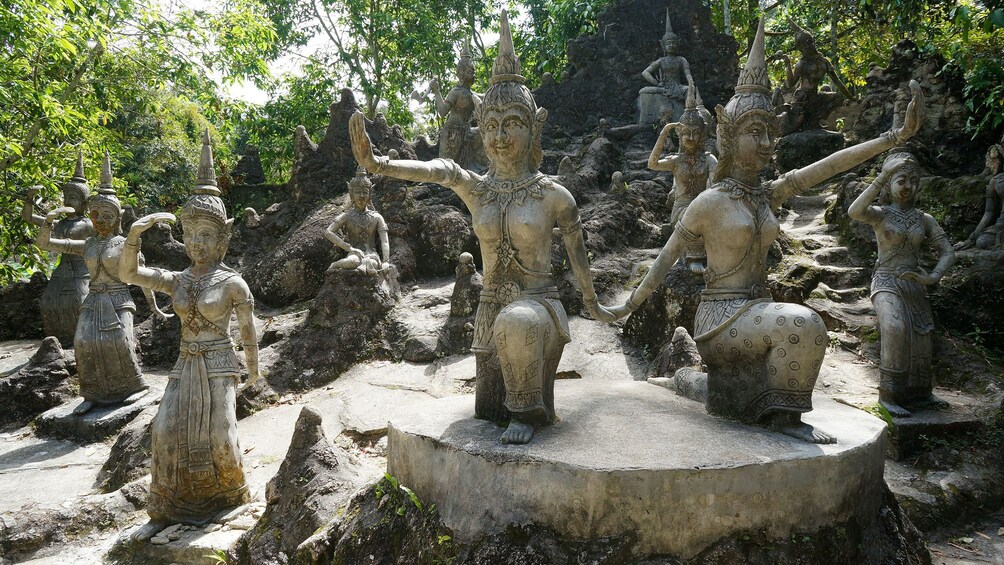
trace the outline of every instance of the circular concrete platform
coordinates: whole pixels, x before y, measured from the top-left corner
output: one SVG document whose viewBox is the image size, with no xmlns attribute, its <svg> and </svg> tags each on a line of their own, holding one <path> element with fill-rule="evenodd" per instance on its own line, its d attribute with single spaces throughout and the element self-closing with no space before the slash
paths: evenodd
<svg viewBox="0 0 1004 565">
<path fill-rule="evenodd" d="M 561 535 L 580 540 L 629 534 L 637 538 L 636 550 L 645 554 L 669 554 L 689 559 L 719 539 L 742 531 L 763 532 L 774 539 L 854 520 L 863 525 L 876 518 L 882 495 L 885 423 L 861 411 L 823 398 L 814 398 L 815 409 L 803 419 L 837 438 L 835 445 L 814 445 L 786 436 L 707 415 L 702 405 L 642 381 L 557 381 L 555 402 L 561 421 L 539 433 L 529 445 L 512 446 L 499 443 L 502 428 L 473 418 L 473 395 L 430 400 L 392 418 L 388 430 L 388 472 L 415 491 L 423 501 L 436 503 L 444 522 L 461 542 L 503 530 L 509 523 L 534 523 L 552 528 Z"/>
</svg>

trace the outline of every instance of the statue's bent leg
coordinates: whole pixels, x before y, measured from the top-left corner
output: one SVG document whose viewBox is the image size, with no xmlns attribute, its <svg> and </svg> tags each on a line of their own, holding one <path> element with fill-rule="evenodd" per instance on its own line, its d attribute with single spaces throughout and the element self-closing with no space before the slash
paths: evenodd
<svg viewBox="0 0 1004 565">
<path fill-rule="evenodd" d="M 503 308 L 494 324 L 494 336 L 505 385 L 506 395 L 505 405 L 511 414 L 510 425 L 501 441 L 508 443 L 526 443 L 531 439 L 535 428 L 552 423 L 555 419 L 553 400 L 554 376 L 567 335 L 557 319 L 558 314 L 537 300 L 519 300 Z"/>
<path fill-rule="evenodd" d="M 339 269 L 350 270 L 358 268 L 362 263 L 362 258 L 353 254 L 351 254 L 344 258 L 333 262 L 326 271 L 329 273 Z"/>
<path fill-rule="evenodd" d="M 897 294 L 890 292 L 878 292 L 871 297 L 879 321 L 880 341 L 880 369 L 879 402 L 893 417 L 910 417 L 910 412 L 904 407 L 910 366 L 910 334 L 909 319 L 905 304 Z"/>
</svg>

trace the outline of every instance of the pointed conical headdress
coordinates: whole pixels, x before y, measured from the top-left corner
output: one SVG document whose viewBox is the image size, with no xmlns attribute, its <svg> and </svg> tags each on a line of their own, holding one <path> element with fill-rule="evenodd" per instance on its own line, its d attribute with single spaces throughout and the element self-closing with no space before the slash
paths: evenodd
<svg viewBox="0 0 1004 565">
<path fill-rule="evenodd" d="M 63 184 L 61 188 L 65 195 L 71 193 L 78 195 L 85 204 L 90 195 L 90 189 L 85 179 L 83 156 L 82 150 L 78 150 L 77 162 L 73 176 L 67 182 Z"/>
<path fill-rule="evenodd" d="M 221 224 L 228 224 L 226 209 L 220 197 L 221 192 L 218 187 L 214 167 L 209 131 L 207 127 L 204 132 L 196 185 L 192 191 L 192 195 L 183 206 L 180 214 L 183 223 L 198 218 L 204 218 L 211 219 Z"/>
<path fill-rule="evenodd" d="M 353 187 L 361 187 L 370 190 L 372 186 L 372 182 L 369 177 L 365 168 L 359 165 L 354 177 L 347 183 L 350 192 Z"/>
<path fill-rule="evenodd" d="M 475 67 L 471 57 L 470 40 L 468 37 L 462 45 L 460 58 L 457 63 L 457 70 L 458 78 L 462 79 L 463 71 L 465 70 L 469 70 L 473 73 Z"/>
<path fill-rule="evenodd" d="M 665 29 L 664 34 L 662 38 L 663 43 L 671 39 L 678 40 L 678 36 L 674 33 L 672 28 L 669 11 L 669 7 L 666 8 L 665 23 Z"/>
<path fill-rule="evenodd" d="M 113 185 L 113 181 L 109 151 L 106 149 L 104 153 L 99 183 L 97 193 L 89 199 L 88 204 L 91 209 L 95 209 L 103 206 L 107 206 L 113 208 L 119 213 L 121 213 L 121 205 Z"/>
<path fill-rule="evenodd" d="M 681 124 L 688 127 L 694 127 L 704 129 L 707 125 L 704 117 L 698 109 L 698 105 L 697 101 L 698 97 L 696 85 L 690 80 L 688 84 L 685 109 L 678 121 Z"/>
</svg>

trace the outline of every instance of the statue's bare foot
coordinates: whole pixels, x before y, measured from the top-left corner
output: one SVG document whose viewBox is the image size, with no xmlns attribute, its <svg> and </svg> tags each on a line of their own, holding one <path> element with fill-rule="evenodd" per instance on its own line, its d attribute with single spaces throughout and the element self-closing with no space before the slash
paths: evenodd
<svg viewBox="0 0 1004 565">
<path fill-rule="evenodd" d="M 892 417 L 897 418 L 904 418 L 911 417 L 911 412 L 893 401 L 886 399 L 880 399 L 879 404 L 889 412 Z"/>
<path fill-rule="evenodd" d="M 700 262 L 697 261 L 693 262 L 689 262 L 688 266 L 691 272 L 696 275 L 702 275 L 705 273 L 706 269 L 705 265 Z"/>
<path fill-rule="evenodd" d="M 90 411 L 96 405 L 91 401 L 85 400 L 72 410 L 73 415 L 82 415 Z"/>
<path fill-rule="evenodd" d="M 339 270 L 339 268 L 336 263 L 338 262 L 334 262 L 329 265 L 329 266 L 325 272 L 327 273 L 325 274 L 330 274 L 338 270 Z"/>
<path fill-rule="evenodd" d="M 144 542 L 148 541 L 170 524 L 151 520 L 131 534 L 131 540 L 139 542 Z"/>
<path fill-rule="evenodd" d="M 148 387 L 144 387 L 144 388 L 138 391 L 131 394 L 123 400 L 122 404 L 131 404 L 135 402 L 147 394 L 148 390 Z"/>
<path fill-rule="evenodd" d="M 507 444 L 526 444 L 531 440 L 534 434 L 534 426 L 525 422 L 521 422 L 513 418 L 510 422 L 508 427 L 501 437 L 501 442 Z"/>
<path fill-rule="evenodd" d="M 950 404 L 946 401 L 937 396 L 932 393 L 927 397 L 911 403 L 910 406 L 916 409 L 927 410 L 945 410 L 950 408 Z"/>
<path fill-rule="evenodd" d="M 801 421 L 799 414 L 779 414 L 770 420 L 768 427 L 783 434 L 816 444 L 832 444 L 836 443 L 836 439 L 828 434 L 817 429 L 813 426 Z"/>
</svg>

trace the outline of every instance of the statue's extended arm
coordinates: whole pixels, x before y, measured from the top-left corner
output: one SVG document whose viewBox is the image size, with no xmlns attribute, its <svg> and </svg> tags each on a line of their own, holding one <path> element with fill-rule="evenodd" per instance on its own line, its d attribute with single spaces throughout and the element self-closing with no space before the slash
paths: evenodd
<svg viewBox="0 0 1004 565">
<path fill-rule="evenodd" d="M 66 207 L 62 207 L 49 212 L 44 219 L 42 226 L 35 243 L 40 248 L 50 252 L 67 253 L 78 255 L 83 255 L 85 247 L 85 240 L 63 239 L 52 238 L 51 234 L 53 223 L 57 218 L 66 214 L 71 214 L 76 212 L 73 208 Z"/>
<path fill-rule="evenodd" d="M 673 158 L 660 159 L 666 144 L 667 140 L 672 129 L 678 126 L 678 123 L 672 123 L 666 125 L 662 130 L 653 148 L 648 160 L 648 168 L 652 170 L 669 171 L 675 170 L 676 166 L 676 162 Z"/>
<path fill-rule="evenodd" d="M 623 317 L 637 310 L 646 299 L 660 286 L 672 267 L 681 257 L 686 246 L 687 242 L 683 234 L 686 230 L 681 223 L 677 224 L 671 236 L 637 287 L 631 294 L 627 301 L 623 304 L 610 308 L 610 312 L 619 318 Z"/>
<path fill-rule="evenodd" d="M 559 201 L 558 219 L 557 223 L 562 234 L 563 242 L 566 248 L 573 272 L 579 284 L 584 303 L 592 316 L 601 321 L 614 321 L 616 318 L 598 304 L 597 296 L 594 288 L 588 260 L 588 256 L 584 241 L 579 211 L 571 194 L 562 188 L 561 193 L 562 197 Z"/>
<path fill-rule="evenodd" d="M 826 62 L 828 75 L 836 86 L 838 91 L 849 100 L 854 100 L 855 98 L 844 83 L 841 80 L 837 74 L 833 66 L 827 58 Z"/>
<path fill-rule="evenodd" d="M 119 263 L 119 277 L 122 282 L 156 290 L 170 294 L 174 276 L 172 272 L 149 268 L 140 265 L 140 258 L 141 234 L 157 223 L 175 221 L 175 215 L 168 213 L 155 213 L 143 217 L 135 221 L 130 228 Z"/>
<path fill-rule="evenodd" d="M 913 97 L 908 106 L 902 127 L 885 133 L 877 138 L 843 149 L 803 168 L 789 172 L 773 183 L 771 202 L 773 206 L 777 207 L 791 196 L 808 189 L 833 176 L 849 169 L 909 139 L 922 125 L 925 113 L 923 93 L 917 81 L 911 80 L 910 85 Z"/>
<path fill-rule="evenodd" d="M 378 235 L 380 243 L 382 261 L 385 263 L 390 263 L 390 249 L 388 229 L 386 223 L 381 216 L 378 228 Z"/>
<path fill-rule="evenodd" d="M 248 378 L 244 386 L 251 386 L 260 378 L 257 331 L 254 323 L 253 310 L 254 302 L 253 297 L 245 282 L 241 278 L 238 286 L 233 287 L 236 295 L 233 300 L 234 307 L 237 317 L 238 326 L 248 369 Z"/>
<path fill-rule="evenodd" d="M 683 62 L 682 64 L 684 76 L 686 80 L 685 84 L 689 85 L 693 85 L 694 83 L 690 68 L 689 63 L 686 58 L 682 57 L 681 58 Z"/>
<path fill-rule="evenodd" d="M 158 305 L 154 291 L 150 288 L 140 286 L 141 289 L 149 305 L 159 319 L 164 320 L 173 316 L 173 314 L 165 313 Z M 144 267 L 145 265 L 142 253 L 138 253 L 136 258 L 138 267 Z"/>
<path fill-rule="evenodd" d="M 469 172 L 447 160 L 436 159 L 431 161 L 403 160 L 391 160 L 386 157 L 377 157 L 373 152 L 372 143 L 365 129 L 365 118 L 362 112 L 357 111 L 349 119 L 349 130 L 353 153 L 357 162 L 369 172 L 409 181 L 436 183 L 451 189 L 469 206 L 471 195 L 465 182 L 473 178 Z"/>
<path fill-rule="evenodd" d="M 40 215 L 34 214 L 35 196 L 43 187 L 39 186 L 33 186 L 28 189 L 28 193 L 23 204 L 22 211 L 22 219 L 27 223 L 42 226 L 46 218 Z"/>
<path fill-rule="evenodd" d="M 434 95 L 435 105 L 438 114 L 442 117 L 446 117 L 451 109 L 452 104 L 450 104 L 442 97 L 440 86 L 438 80 L 433 80 L 430 84 L 431 91 Z"/>
<path fill-rule="evenodd" d="M 659 65 L 659 59 L 651 63 L 646 69 L 642 71 L 642 77 L 648 82 L 653 85 L 659 86 L 661 83 L 651 73 L 657 70 Z"/>
<path fill-rule="evenodd" d="M 352 252 L 352 246 L 342 238 L 338 234 L 345 222 L 346 218 L 346 213 L 342 213 L 333 221 L 323 233 L 323 237 L 339 248 L 347 252 Z"/>
<path fill-rule="evenodd" d="M 849 217 L 857 221 L 873 225 L 882 220 L 883 216 L 881 209 L 871 205 L 881 192 L 882 187 L 886 185 L 889 181 L 890 174 L 887 170 L 883 170 L 876 178 L 852 203 L 848 209 L 848 213 Z"/>
<path fill-rule="evenodd" d="M 992 178 L 988 184 L 986 197 L 984 214 L 980 221 L 969 237 L 964 241 L 956 245 L 955 249 L 965 249 L 973 246 L 981 233 L 988 227 L 997 220 L 998 216 L 1002 210 L 1001 201 L 997 186 L 998 178 L 1004 178 L 999 175 Z"/>
</svg>

